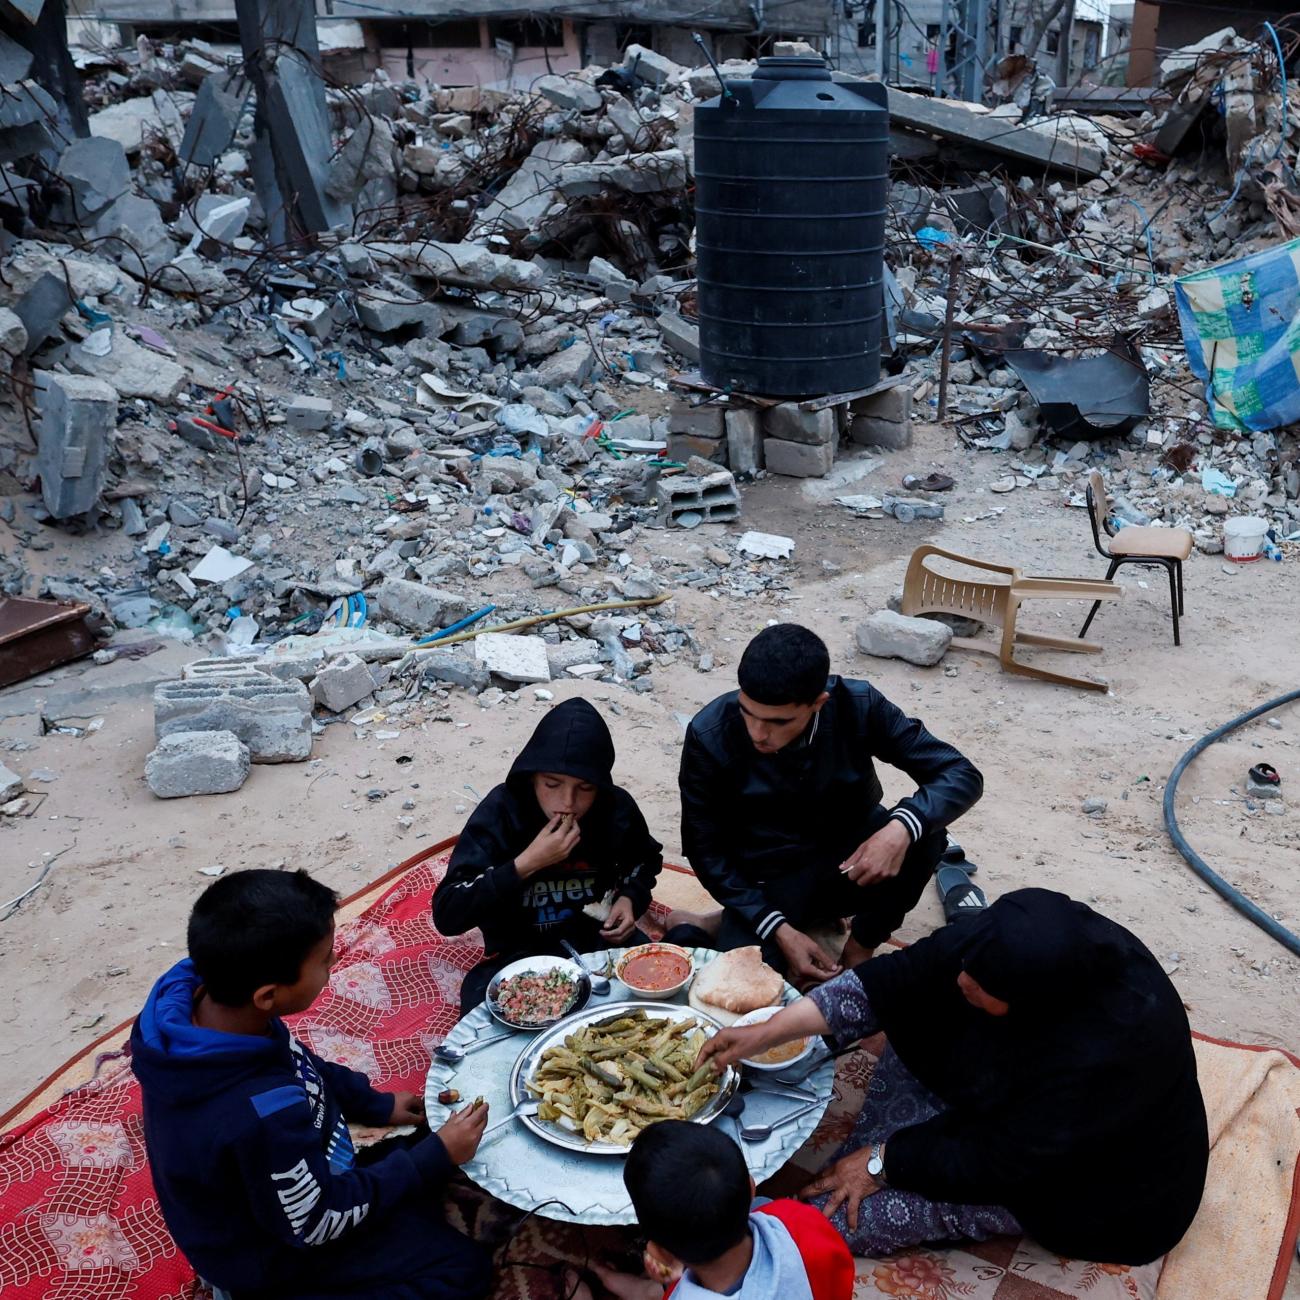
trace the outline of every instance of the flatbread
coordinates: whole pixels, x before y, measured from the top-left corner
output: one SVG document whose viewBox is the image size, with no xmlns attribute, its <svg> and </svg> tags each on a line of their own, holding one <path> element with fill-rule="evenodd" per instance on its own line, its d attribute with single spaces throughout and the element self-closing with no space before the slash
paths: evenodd
<svg viewBox="0 0 1300 1300">
<path fill-rule="evenodd" d="M 615 891 L 611 889 L 600 899 L 587 904 L 582 909 L 584 915 L 604 926 L 608 921 L 613 908 Z"/>
<path fill-rule="evenodd" d="M 780 1003 L 784 987 L 782 976 L 763 962 L 760 947 L 756 945 L 724 953 L 705 966 L 695 978 L 691 992 L 692 1001 L 698 999 L 706 1010 L 716 1008 L 737 1015 Z"/>
</svg>

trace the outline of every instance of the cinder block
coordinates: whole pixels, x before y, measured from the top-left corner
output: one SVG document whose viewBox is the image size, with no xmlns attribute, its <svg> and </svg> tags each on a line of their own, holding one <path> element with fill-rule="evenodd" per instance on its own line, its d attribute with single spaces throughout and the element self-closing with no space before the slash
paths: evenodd
<svg viewBox="0 0 1300 1300">
<path fill-rule="evenodd" d="M 740 497 L 732 474 L 725 469 L 706 476 L 681 475 L 669 478 L 661 478 L 656 487 L 659 524 L 667 525 L 677 520 L 684 514 L 698 514 L 701 522 L 722 522 L 738 518 L 740 511 Z"/>
<path fill-rule="evenodd" d="M 908 422 L 912 419 L 913 389 L 905 384 L 900 383 L 878 393 L 856 399 L 849 404 L 852 415 L 865 416 L 878 420 L 897 422 Z"/>
<path fill-rule="evenodd" d="M 217 682 L 245 683 L 254 685 L 265 684 L 273 680 L 271 675 L 263 671 L 251 660 L 230 658 L 209 658 L 190 662 L 182 667 L 182 680 L 188 682 L 200 682 L 206 684 Z"/>
<path fill-rule="evenodd" d="M 752 409 L 729 410 L 725 417 L 728 465 L 734 475 L 753 475 L 763 468 L 763 439 L 760 413 Z"/>
<path fill-rule="evenodd" d="M 904 450 L 912 445 L 912 426 L 910 420 L 899 422 L 857 415 L 850 422 L 848 433 L 850 440 L 860 445 L 872 446 L 890 450 Z"/>
<path fill-rule="evenodd" d="M 310 756 L 312 740 L 311 723 L 311 698 L 302 683 L 271 681 L 265 683 L 183 681 L 164 683 L 156 687 L 153 697 L 156 735 L 159 739 L 178 732 L 231 731 L 249 748 L 252 761 L 261 763 L 302 761 Z"/>
<path fill-rule="evenodd" d="M 116 422 L 117 392 L 106 382 L 88 377 L 41 371 L 35 375 L 36 402 L 40 417 L 37 469 L 41 480 L 43 501 L 52 516 L 63 519 L 88 512 L 95 506 L 101 491 Z"/>
<path fill-rule="evenodd" d="M 249 774 L 250 754 L 248 747 L 229 731 L 181 731 L 164 736 L 146 759 L 145 776 L 151 790 L 158 798 L 173 798 L 235 791 L 241 787 Z"/>
<path fill-rule="evenodd" d="M 325 430 L 332 420 L 334 413 L 332 403 L 329 399 L 305 396 L 296 398 L 285 411 L 286 423 L 290 428 L 300 432 L 313 432 Z"/>
<path fill-rule="evenodd" d="M 727 413 L 720 405 L 710 405 L 694 407 L 686 403 L 678 403 L 673 406 L 668 418 L 669 432 L 675 434 L 689 434 L 714 439 L 724 437 L 724 418 Z"/>
<path fill-rule="evenodd" d="M 694 456 L 719 464 L 725 463 L 727 450 L 725 438 L 679 433 L 669 433 L 667 448 L 668 459 L 684 463 Z"/>
<path fill-rule="evenodd" d="M 767 437 L 764 442 L 764 453 L 765 467 L 769 473 L 802 478 L 821 477 L 829 472 L 834 462 L 834 444 L 816 445 Z"/>
<path fill-rule="evenodd" d="M 795 403 L 782 403 L 767 410 L 764 417 L 764 426 L 767 437 L 820 446 L 834 443 L 836 435 L 836 417 L 833 407 L 817 411 L 804 411 Z"/>
</svg>

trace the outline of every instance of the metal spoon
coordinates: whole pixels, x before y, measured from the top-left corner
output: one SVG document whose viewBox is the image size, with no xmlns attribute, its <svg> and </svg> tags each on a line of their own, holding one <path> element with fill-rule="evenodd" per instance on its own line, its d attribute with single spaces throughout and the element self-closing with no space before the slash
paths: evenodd
<svg viewBox="0 0 1300 1300">
<path fill-rule="evenodd" d="M 571 943 L 562 940 L 560 945 L 588 976 L 591 986 L 592 995 L 599 997 L 607 994 L 611 987 L 609 979 L 591 970 L 582 957 Z"/>
<path fill-rule="evenodd" d="M 513 1037 L 512 1032 L 508 1031 L 473 1040 L 463 1047 L 458 1047 L 442 1044 L 434 1048 L 433 1053 L 434 1058 L 444 1064 L 454 1065 L 459 1063 L 469 1054 L 493 1043 Z"/>
<path fill-rule="evenodd" d="M 531 1117 L 537 1114 L 541 1104 L 540 1100 L 532 1098 L 526 1098 L 518 1103 L 510 1112 L 501 1119 L 486 1127 L 482 1136 L 484 1138 L 518 1118 Z"/>
<path fill-rule="evenodd" d="M 750 1142 L 762 1142 L 770 1138 L 774 1130 L 791 1122 L 819 1106 L 824 1104 L 819 1100 L 805 1105 L 769 1124 L 759 1125 L 747 1125 L 741 1128 L 741 1137 Z"/>
<path fill-rule="evenodd" d="M 782 1097 L 791 1100 L 810 1102 L 818 1099 L 814 1093 L 807 1092 L 797 1088 L 777 1086 L 771 1083 L 761 1082 L 751 1079 L 746 1079 L 741 1082 L 741 1092 L 751 1092 Z"/>
</svg>

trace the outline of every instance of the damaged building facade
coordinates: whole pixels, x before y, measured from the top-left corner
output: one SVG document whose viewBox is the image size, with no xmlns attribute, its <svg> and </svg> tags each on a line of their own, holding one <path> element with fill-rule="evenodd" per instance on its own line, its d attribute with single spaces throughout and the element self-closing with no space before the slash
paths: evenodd
<svg viewBox="0 0 1300 1300">
<path fill-rule="evenodd" d="M 691 33 L 702 32 L 715 58 L 750 58 L 769 51 L 774 40 L 789 36 L 824 39 L 833 29 L 835 0 L 789 0 L 766 13 L 746 0 L 713 0 L 703 5 L 686 0 L 638 0 L 614 6 L 592 0 L 536 0 L 525 6 L 505 0 L 440 0 L 426 5 L 404 0 L 381 0 L 377 3 L 334 0 L 316 5 L 321 42 L 338 56 L 329 62 L 352 82 L 360 82 L 381 68 L 396 80 L 411 78 L 444 86 L 524 87 L 541 75 L 569 73 L 589 64 L 607 65 L 618 62 L 627 46 L 637 44 L 690 66 L 700 58 Z M 129 41 L 139 34 L 154 36 L 198 35 L 213 45 L 238 45 L 234 0 L 94 0 L 81 15 L 114 24 Z"/>
</svg>

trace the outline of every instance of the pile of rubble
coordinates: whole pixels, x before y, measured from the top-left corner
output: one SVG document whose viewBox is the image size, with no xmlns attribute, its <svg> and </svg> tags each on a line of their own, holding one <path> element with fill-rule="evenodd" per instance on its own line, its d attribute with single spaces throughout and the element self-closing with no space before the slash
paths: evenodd
<svg viewBox="0 0 1300 1300">
<path fill-rule="evenodd" d="M 11 360 L 0 426 L 0 473 L 41 493 L 0 497 L 2 590 L 85 602 L 103 626 L 220 639 L 293 701 L 299 760 L 309 755 L 313 706 L 335 715 L 457 686 L 483 692 L 570 675 L 651 688 L 651 664 L 680 655 L 707 669 L 711 656 L 663 602 L 677 585 L 747 599 L 781 581 L 782 547 L 744 546 L 716 529 L 677 566 L 661 559 L 655 530 L 738 520 L 741 483 L 758 474 L 826 475 L 842 444 L 898 451 L 910 446 L 913 420 L 947 422 L 967 446 L 1008 458 L 998 492 L 1034 489 L 1080 506 L 1083 471 L 1104 461 L 1120 519 L 1185 524 L 1214 552 L 1225 513 L 1267 513 L 1281 539 L 1300 527 L 1300 469 L 1293 434 L 1232 435 L 1214 427 L 1181 350 L 1171 279 L 1251 240 L 1277 242 L 1278 200 L 1246 180 L 1218 226 L 1203 219 L 1215 182 L 1148 145 L 1185 105 L 1210 62 L 1242 56 L 1234 43 L 1192 58 L 1180 96 L 1162 117 L 1034 117 L 1031 99 L 989 110 L 890 91 L 895 160 L 886 255 L 887 373 L 871 391 L 786 403 L 712 390 L 698 380 L 692 252 L 693 111 L 719 84 L 712 68 L 685 69 L 634 45 L 621 66 L 541 78 L 526 92 L 373 82 L 332 90 L 284 56 L 254 85 L 238 58 L 195 40 L 163 52 L 144 41 L 90 71 L 90 137 L 66 139 L 54 105 L 20 60 L 3 62 L 0 344 Z M 265 753 L 228 700 L 201 726 L 190 703 L 212 689 L 180 682 L 159 706 L 157 771 L 207 769 L 206 783 L 240 782 Z M 842 497 L 846 507 L 905 521 L 943 516 L 932 497 Z M 300 77 L 320 108 L 267 122 L 251 108 Z M 96 572 L 62 570 L 53 524 L 85 532 Z M 1255 81 L 1252 120 L 1270 130 L 1276 107 Z M 263 145 L 278 161 L 273 176 L 254 172 Z"/>
</svg>

